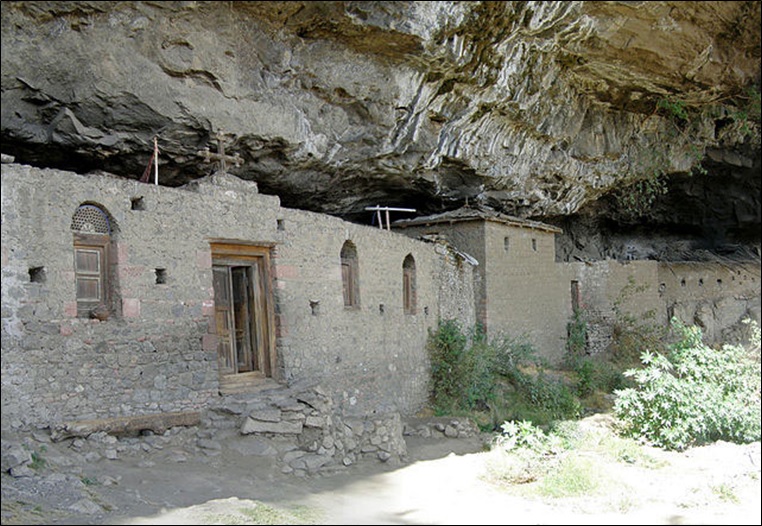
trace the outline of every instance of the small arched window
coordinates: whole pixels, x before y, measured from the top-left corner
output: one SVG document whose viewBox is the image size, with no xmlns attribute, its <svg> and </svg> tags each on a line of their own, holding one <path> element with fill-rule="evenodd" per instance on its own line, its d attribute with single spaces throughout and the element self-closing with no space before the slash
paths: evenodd
<svg viewBox="0 0 762 526">
<path fill-rule="evenodd" d="M 359 267 L 356 246 L 350 241 L 346 241 L 342 247 L 340 256 L 341 260 L 341 267 L 343 290 L 344 306 L 347 308 L 359 308 L 360 304 L 359 297 Z"/>
<path fill-rule="evenodd" d="M 412 254 L 408 254 L 403 261 L 403 305 L 404 313 L 412 315 L 416 313 L 416 305 L 417 301 L 416 294 L 416 276 L 415 261 Z"/>
<path fill-rule="evenodd" d="M 83 204 L 77 208 L 72 218 L 71 229 L 74 235 L 74 264 L 76 291 L 77 311 L 77 317 L 94 317 L 102 320 L 107 318 L 111 315 L 109 273 L 109 251 L 111 239 L 112 226 L 108 214 L 100 207 L 90 204 Z"/>
</svg>

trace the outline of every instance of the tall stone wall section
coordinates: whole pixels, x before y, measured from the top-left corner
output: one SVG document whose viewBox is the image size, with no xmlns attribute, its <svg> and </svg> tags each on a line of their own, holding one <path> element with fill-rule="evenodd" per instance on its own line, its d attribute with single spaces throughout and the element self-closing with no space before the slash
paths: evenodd
<svg viewBox="0 0 762 526">
<path fill-rule="evenodd" d="M 484 320 L 491 335 L 503 332 L 513 336 L 527 335 L 543 357 L 556 362 L 563 354 L 566 326 L 572 315 L 570 282 L 578 282 L 581 305 L 592 317 L 590 349 L 603 352 L 609 341 L 615 306 L 636 317 L 652 313 L 654 322 L 666 324 L 673 315 L 702 326 L 709 341 L 719 341 L 739 331 L 742 317 L 759 320 L 760 274 L 759 264 L 664 264 L 648 261 L 555 264 L 552 232 L 480 221 L 407 229 L 403 234 L 346 222 L 337 218 L 281 207 L 277 197 L 257 194 L 256 184 L 220 173 L 179 188 L 168 188 L 110 176 L 88 176 L 3 163 L 2 172 L 2 429 L 53 425 L 64 420 L 84 420 L 204 409 L 221 399 L 217 359 L 210 241 L 226 240 L 271 247 L 277 355 L 274 380 L 285 386 L 308 380 L 323 384 L 337 414 L 347 418 L 414 413 L 427 402 L 429 369 L 425 340 L 440 319 L 458 319 L 465 327 Z M 77 317 L 71 222 L 78 205 L 95 203 L 109 213 L 113 228 L 112 277 L 115 284 L 114 315 L 105 321 Z M 360 305 L 348 310 L 343 303 L 340 252 L 345 240 L 357 247 Z M 415 261 L 416 310 L 407 314 L 403 307 L 403 261 L 410 255 Z M 413 237 L 435 232 L 448 242 L 424 242 Z M 475 267 L 464 252 L 479 261 Z"/>
<path fill-rule="evenodd" d="M 464 329 L 472 328 L 476 322 L 485 323 L 487 315 L 487 292 L 482 274 L 485 259 L 484 242 L 484 225 L 480 220 L 453 223 L 441 222 L 428 225 L 418 225 L 406 226 L 398 230 L 409 237 L 429 239 L 436 243 L 441 254 L 450 254 L 451 266 L 443 268 L 444 278 L 440 283 L 440 292 L 443 308 L 441 314 L 442 319 L 451 319 L 458 320 Z M 464 259 L 464 255 L 476 260 L 475 264 Z M 467 285 L 463 280 L 469 276 L 473 277 Z M 449 311 L 447 306 L 456 307 Z"/>
<path fill-rule="evenodd" d="M 210 240 L 231 240 L 271 246 L 273 285 L 278 336 L 275 379 L 284 385 L 310 378 L 324 383 L 340 413 L 363 415 L 392 411 L 414 413 L 427 399 L 428 363 L 425 348 L 427 333 L 442 312 L 469 311 L 459 298 L 440 293 L 441 272 L 470 286 L 473 277 L 460 272 L 430 244 L 372 227 L 352 224 L 323 215 L 281 208 L 277 197 L 257 194 L 256 185 L 221 173 L 179 188 L 170 188 L 109 176 L 82 175 L 10 164 L 2 164 L 2 379 L 3 427 L 46 426 L 65 420 L 103 418 L 201 409 L 219 399 L 219 380 L 214 323 L 214 301 Z M 116 284 L 115 315 L 104 321 L 77 317 L 74 285 L 72 215 L 83 202 L 99 205 L 110 214 L 114 228 L 113 277 Z M 344 309 L 339 256 L 345 239 L 354 242 L 358 250 L 361 306 L 353 310 Z M 417 305 L 416 314 L 404 314 L 402 306 L 402 263 L 408 253 L 415 258 Z"/>
<path fill-rule="evenodd" d="M 502 333 L 512 337 L 525 338 L 536 349 L 538 356 L 556 364 L 562 362 L 566 336 L 565 327 L 570 315 L 570 301 L 569 284 L 563 278 L 555 261 L 555 233 L 537 229 L 513 226 L 489 221 L 485 226 L 485 241 L 486 261 L 482 270 L 488 292 L 487 325 L 491 335 Z"/>
<path fill-rule="evenodd" d="M 439 318 L 443 320 L 458 320 L 465 327 L 473 327 L 477 320 L 474 299 L 476 295 L 477 280 L 476 266 L 448 243 L 437 243 L 435 250 L 441 257 L 436 260 L 439 268 L 436 272 L 438 279 L 438 290 Z"/>
<path fill-rule="evenodd" d="M 186 200 L 200 201 L 193 193 L 105 177 L 85 177 L 70 173 L 4 164 L 2 168 L 2 355 L 3 426 L 45 425 L 72 418 L 89 419 L 166 411 L 178 411 L 202 408 L 217 393 L 217 355 L 202 348 L 201 341 L 209 330 L 211 273 L 208 243 L 200 236 L 187 235 L 207 220 L 208 214 L 192 213 L 194 208 L 184 206 Z M 100 204 L 111 216 L 114 242 L 112 278 L 118 284 L 117 313 L 106 321 L 77 317 L 74 278 L 72 216 L 82 203 Z M 167 284 L 156 284 L 156 268 L 167 269 Z M 143 210 L 134 210 L 132 199 L 142 199 Z M 205 208 L 199 202 L 195 208 L 199 213 Z"/>
<path fill-rule="evenodd" d="M 390 411 L 413 412 L 420 408 L 427 398 L 429 366 L 425 348 L 429 328 L 435 327 L 440 313 L 439 275 L 450 267 L 430 244 L 379 228 L 348 223 L 333 217 L 283 209 L 283 238 L 276 248 L 276 292 L 278 299 L 278 346 L 287 381 L 299 378 L 315 378 L 329 389 L 338 407 L 346 414 L 384 413 Z M 343 303 L 340 255 L 342 246 L 347 239 L 356 246 L 359 271 L 359 307 L 347 308 Z M 415 260 L 416 292 L 415 313 L 407 314 L 403 307 L 403 260 L 410 254 Z M 444 300 L 454 302 L 457 297 Z"/>
</svg>

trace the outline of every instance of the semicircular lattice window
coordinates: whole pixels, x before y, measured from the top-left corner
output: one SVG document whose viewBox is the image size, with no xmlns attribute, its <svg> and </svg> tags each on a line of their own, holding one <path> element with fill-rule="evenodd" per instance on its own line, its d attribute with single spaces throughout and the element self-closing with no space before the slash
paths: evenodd
<svg viewBox="0 0 762 526">
<path fill-rule="evenodd" d="M 73 215 L 71 226 L 71 230 L 81 233 L 92 234 L 101 234 L 110 235 L 111 231 L 111 227 L 109 219 L 106 213 L 97 206 L 85 204 L 80 206 Z"/>
</svg>

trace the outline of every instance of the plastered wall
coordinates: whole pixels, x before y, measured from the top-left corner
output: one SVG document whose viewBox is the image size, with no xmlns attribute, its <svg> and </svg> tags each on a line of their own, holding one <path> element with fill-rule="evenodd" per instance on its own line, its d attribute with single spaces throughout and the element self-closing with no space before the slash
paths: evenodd
<svg viewBox="0 0 762 526">
<path fill-rule="evenodd" d="M 270 249 L 277 357 L 272 380 L 285 384 L 307 379 L 323 382 L 344 414 L 366 414 L 394 410 L 406 414 L 421 408 L 427 398 L 428 364 L 425 347 L 428 332 L 443 311 L 474 318 L 472 302 L 451 290 L 472 291 L 472 270 L 436 246 L 373 227 L 348 223 L 335 218 L 281 207 L 277 197 L 259 194 L 255 184 L 222 173 L 177 189 L 106 176 L 83 175 L 11 164 L 2 164 L 2 393 L 3 426 L 47 425 L 64 420 L 99 418 L 202 409 L 220 395 L 210 242 L 222 240 L 261 245 Z M 112 249 L 113 315 L 105 321 L 77 317 L 73 262 L 72 214 L 84 202 L 102 207 L 112 219 Z M 359 259 L 360 307 L 355 309 L 344 308 L 339 254 L 346 239 L 355 243 Z M 402 262 L 409 254 L 415 259 L 417 308 L 413 315 L 402 312 Z"/>
</svg>

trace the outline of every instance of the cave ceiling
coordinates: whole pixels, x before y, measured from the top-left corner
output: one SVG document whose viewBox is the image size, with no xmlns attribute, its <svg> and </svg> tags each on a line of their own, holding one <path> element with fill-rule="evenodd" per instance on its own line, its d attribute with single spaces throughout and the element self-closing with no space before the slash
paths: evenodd
<svg viewBox="0 0 762 526">
<path fill-rule="evenodd" d="M 136 180 L 144 173 L 157 138 L 161 185 L 178 186 L 211 173 L 216 167 L 201 156 L 205 148 L 215 152 L 221 135 L 226 152 L 239 155 L 242 163 L 226 167 L 240 178 L 256 181 L 261 192 L 278 195 L 285 206 L 323 212 L 363 223 L 371 217 L 364 207 L 375 205 L 414 208 L 424 215 L 469 204 L 488 206 L 515 216 L 553 222 L 567 230 L 565 256 L 606 257 L 617 236 L 688 238 L 694 246 L 717 251 L 735 243 L 760 254 L 760 1 L 364 2 L 2 2 L 2 152 L 22 163 L 86 173 L 101 171 Z M 591 246 L 596 230 L 608 236 L 608 247 Z"/>
</svg>

